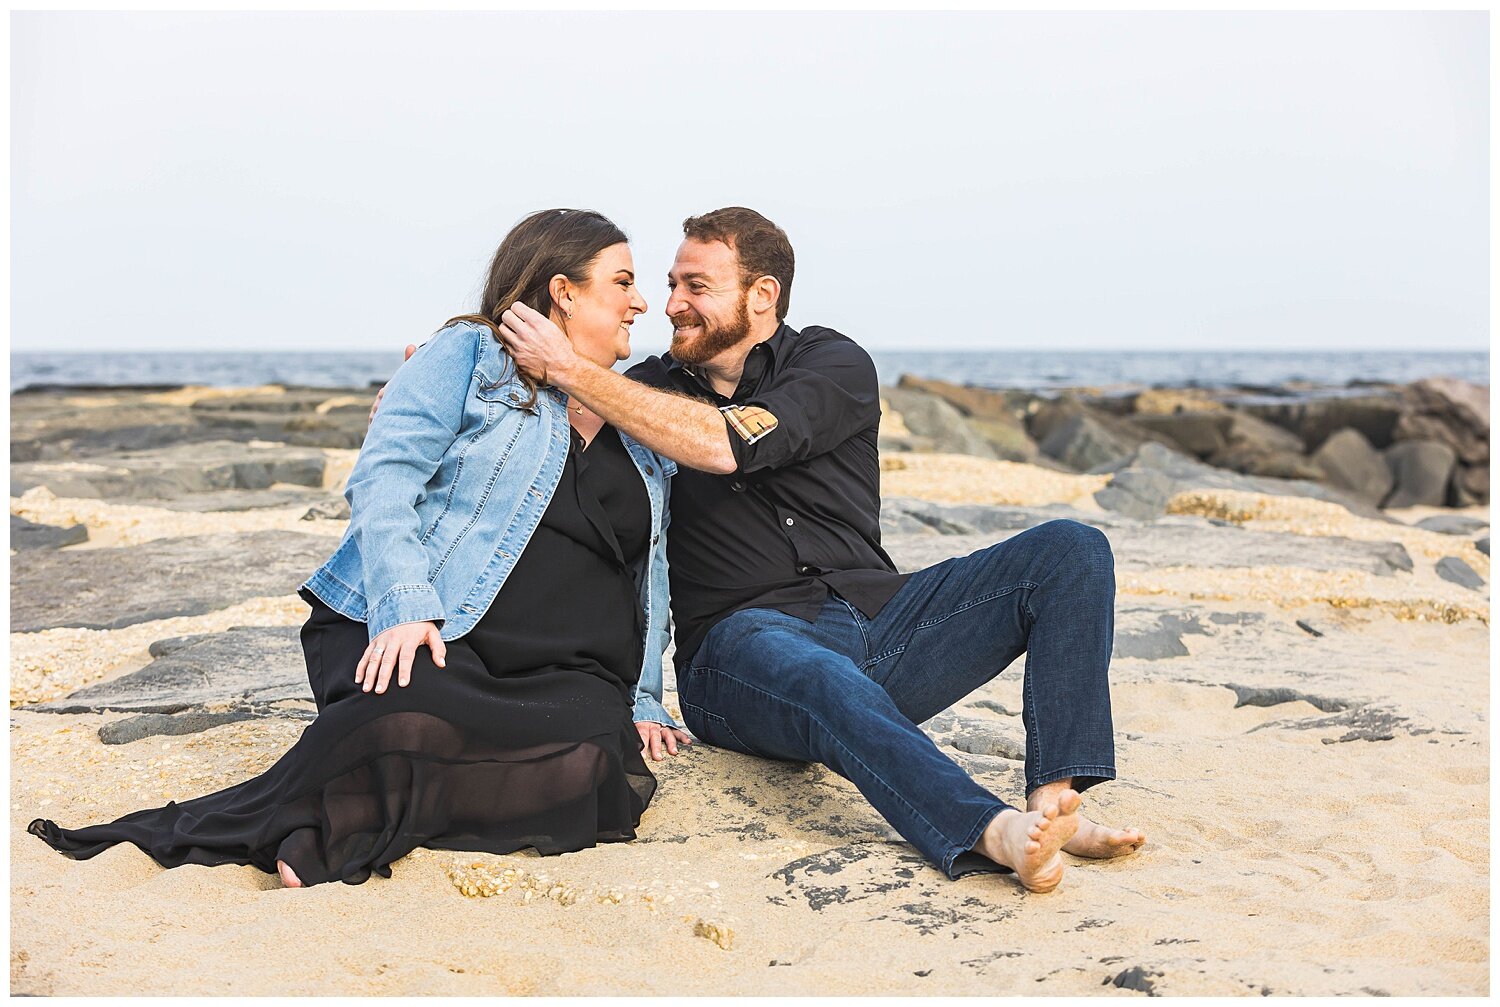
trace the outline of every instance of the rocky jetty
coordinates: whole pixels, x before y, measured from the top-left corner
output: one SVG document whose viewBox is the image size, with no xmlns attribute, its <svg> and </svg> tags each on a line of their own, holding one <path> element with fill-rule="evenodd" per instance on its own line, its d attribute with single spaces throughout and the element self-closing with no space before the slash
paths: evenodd
<svg viewBox="0 0 1500 1007">
<path fill-rule="evenodd" d="M 1375 507 L 1460 506 L 1489 503 L 1489 387 L 1447 378 L 1424 379 L 1409 385 L 1285 391 L 1279 395 L 1265 389 L 1153 389 L 1125 392 L 1086 389 L 1062 390 L 1049 396 L 952 384 L 908 375 L 882 393 L 893 430 L 882 435 L 882 450 L 949 452 L 1060 467 L 1077 473 L 1119 472 L 1151 443 L 1182 457 L 1230 473 L 1312 484 Z M 1101 498 L 1103 507 L 1115 502 L 1140 514 L 1127 491 Z"/>
<path fill-rule="evenodd" d="M 1076 520 L 1103 530 L 1115 551 L 1117 600 L 1111 679 L 1119 779 L 1084 794 L 1087 813 L 1149 833 L 1139 855 L 1106 864 L 1073 860 L 1057 893 L 1028 897 L 1002 875 L 949 881 L 896 835 L 846 781 L 818 766 L 753 759 L 700 744 L 653 768 L 661 785 L 635 840 L 553 858 L 419 850 L 363 887 L 288 892 L 251 867 L 161 869 L 131 846 L 79 863 L 58 856 L 24 831 L 35 816 L 79 826 L 236 784 L 279 759 L 315 714 L 296 631 L 307 610 L 295 588 L 335 548 L 349 517 L 340 493 L 363 433 L 370 389 L 48 389 L 12 397 L 12 992 L 32 995 L 177 994 L 564 995 L 1072 995 L 1124 991 L 1156 995 L 1464 995 L 1485 991 L 1488 971 L 1488 411 L 1474 387 L 1439 381 L 1295 401 L 1241 391 L 1079 390 L 1049 397 L 906 379 L 888 392 L 882 436 L 883 544 L 907 571 L 994 546 L 1049 520 Z M 1021 654 L 986 686 L 922 726 L 935 743 L 999 796 L 1022 800 L 1026 742 L 1026 660 Z M 298 947 L 298 969 L 266 968 L 266 946 Z M 631 969 L 620 971 L 620 935 L 632 934 Z M 670 659 L 665 703 L 678 711 Z"/>
</svg>

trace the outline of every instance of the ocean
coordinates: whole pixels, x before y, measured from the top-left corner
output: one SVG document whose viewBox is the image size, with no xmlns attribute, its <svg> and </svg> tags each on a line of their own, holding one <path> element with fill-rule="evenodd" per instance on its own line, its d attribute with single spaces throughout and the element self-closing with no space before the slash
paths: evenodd
<svg viewBox="0 0 1500 1007">
<path fill-rule="evenodd" d="M 1240 387 L 1269 390 L 1293 384 L 1299 391 L 1338 390 L 1366 383 L 1405 383 L 1429 376 L 1448 376 L 1485 384 L 1489 382 L 1488 352 L 1048 352 L 1026 351 L 917 352 L 871 351 L 882 383 L 893 384 L 904 374 L 990 387 L 1045 390 L 1074 386 Z M 399 362 L 399 352 L 244 352 L 13 353 L 11 357 L 11 392 L 35 385 L 181 385 L 238 386 L 268 384 L 339 387 L 361 387 L 386 382 Z"/>
</svg>

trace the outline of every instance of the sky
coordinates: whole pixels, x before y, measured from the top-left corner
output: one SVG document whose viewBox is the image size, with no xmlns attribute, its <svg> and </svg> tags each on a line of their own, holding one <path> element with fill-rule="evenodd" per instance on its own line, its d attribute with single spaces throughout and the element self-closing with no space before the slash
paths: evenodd
<svg viewBox="0 0 1500 1007">
<path fill-rule="evenodd" d="M 1488 26 L 1486 14 L 949 14 L 271 13 L 12 14 L 12 350 L 388 350 L 422 340 L 450 316 L 474 309 L 487 261 L 509 227 L 533 210 L 555 206 L 596 208 L 628 232 L 649 314 L 635 325 L 637 352 L 666 346 L 665 279 L 686 216 L 729 204 L 755 207 L 787 230 L 798 258 L 788 322 L 834 326 L 870 349 L 1247 350 L 1482 350 L 1488 347 Z"/>
</svg>

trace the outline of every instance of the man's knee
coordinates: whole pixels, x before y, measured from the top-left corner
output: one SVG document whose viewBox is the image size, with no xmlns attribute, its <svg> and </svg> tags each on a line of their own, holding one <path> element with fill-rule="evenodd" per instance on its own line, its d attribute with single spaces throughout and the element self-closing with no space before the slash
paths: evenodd
<svg viewBox="0 0 1500 1007">
<path fill-rule="evenodd" d="M 1091 572 L 1114 572 L 1114 558 L 1111 545 L 1106 535 L 1099 529 L 1072 519 L 1056 519 L 1035 527 L 1032 531 L 1047 542 L 1048 551 L 1068 558 L 1070 562 L 1082 564 Z"/>
</svg>

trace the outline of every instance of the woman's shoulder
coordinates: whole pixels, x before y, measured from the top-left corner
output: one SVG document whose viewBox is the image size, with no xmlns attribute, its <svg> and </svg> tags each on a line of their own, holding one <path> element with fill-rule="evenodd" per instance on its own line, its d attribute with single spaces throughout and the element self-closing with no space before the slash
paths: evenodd
<svg viewBox="0 0 1500 1007">
<path fill-rule="evenodd" d="M 510 364 L 510 359 L 493 328 L 472 318 L 461 317 L 452 319 L 430 337 L 426 346 L 440 347 L 443 355 L 469 357 L 483 384 L 490 385 L 498 384 L 515 369 Z"/>
</svg>

